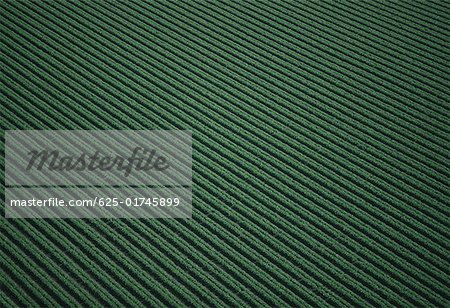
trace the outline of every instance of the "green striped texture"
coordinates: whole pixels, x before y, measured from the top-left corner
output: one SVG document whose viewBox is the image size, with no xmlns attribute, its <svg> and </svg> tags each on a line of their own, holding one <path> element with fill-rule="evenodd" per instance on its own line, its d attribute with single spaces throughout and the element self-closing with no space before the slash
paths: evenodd
<svg viewBox="0 0 450 308">
<path fill-rule="evenodd" d="M 161 219 L 122 220 L 118 219 L 1 220 L 1 279 L 0 306 L 170 306 L 229 307 L 334 306 L 450 306 L 450 213 L 449 30 L 450 2 L 437 0 L 427 1 L 227 1 L 223 2 L 175 1 L 1 1 L 2 129 L 187 129 L 193 131 L 193 218 L 189 220 Z"/>
</svg>

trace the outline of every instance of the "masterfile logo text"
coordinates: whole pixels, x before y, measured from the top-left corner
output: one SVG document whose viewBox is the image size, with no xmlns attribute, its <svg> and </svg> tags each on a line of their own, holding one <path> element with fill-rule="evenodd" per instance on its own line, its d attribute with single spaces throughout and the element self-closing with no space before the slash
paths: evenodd
<svg viewBox="0 0 450 308">
<path fill-rule="evenodd" d="M 105 171 L 109 171 L 114 168 L 119 171 L 123 171 L 126 178 L 133 171 L 157 172 L 166 170 L 169 166 L 166 157 L 159 155 L 155 149 L 147 149 L 135 146 L 130 157 L 126 157 L 119 155 L 113 156 L 109 156 L 97 150 L 94 154 L 84 153 L 78 156 L 68 155 L 63 155 L 57 150 L 50 151 L 46 150 L 33 150 L 28 153 L 31 156 L 28 164 L 26 170 L 34 168 L 41 170 L 46 167 L 51 171 L 93 171 L 98 170 Z"/>
</svg>

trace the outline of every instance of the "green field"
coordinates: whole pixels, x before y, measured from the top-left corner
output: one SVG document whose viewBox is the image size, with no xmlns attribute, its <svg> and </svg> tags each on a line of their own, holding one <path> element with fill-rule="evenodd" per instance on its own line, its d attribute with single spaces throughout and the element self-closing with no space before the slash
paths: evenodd
<svg viewBox="0 0 450 308">
<path fill-rule="evenodd" d="M 0 282 L 0 307 L 136 306 L 161 307 L 267 307 L 342 306 L 449 307 L 450 303 L 450 2 L 445 0 L 335 1 L 150 1 L 0 1 L 1 47 L 1 122 L 3 130 L 49 129 L 192 130 L 193 139 L 193 219 L 1 219 Z M 0 172 L 3 179 L 5 161 L 2 155 Z"/>
</svg>

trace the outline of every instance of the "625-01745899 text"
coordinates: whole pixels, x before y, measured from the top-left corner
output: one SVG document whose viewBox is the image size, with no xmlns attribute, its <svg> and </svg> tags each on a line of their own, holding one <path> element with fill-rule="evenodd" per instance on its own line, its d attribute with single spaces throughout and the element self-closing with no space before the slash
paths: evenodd
<svg viewBox="0 0 450 308">
<path fill-rule="evenodd" d="M 176 207 L 180 205 L 180 198 L 176 197 L 172 198 L 144 197 L 138 197 L 121 199 L 112 197 L 97 197 L 93 199 L 72 199 L 66 200 L 59 198 L 37 199 L 34 198 L 30 199 L 15 199 L 10 200 L 10 206 L 14 207 L 19 206 L 57 207 L 72 206 L 81 206 L 92 207 L 90 206 L 109 207 L 123 206 L 132 207 L 148 206 L 159 207 Z"/>
</svg>

